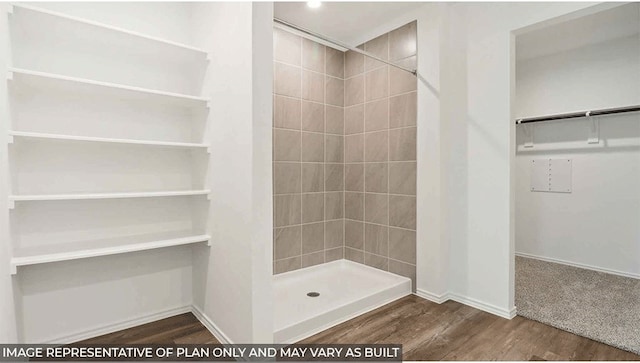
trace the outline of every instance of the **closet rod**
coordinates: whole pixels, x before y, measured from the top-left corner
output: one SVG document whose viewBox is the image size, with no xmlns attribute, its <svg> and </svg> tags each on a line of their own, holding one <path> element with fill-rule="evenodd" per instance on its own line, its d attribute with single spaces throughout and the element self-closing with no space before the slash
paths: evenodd
<svg viewBox="0 0 640 363">
<path fill-rule="evenodd" d="M 634 106 L 630 106 L 614 108 L 602 109 L 590 111 L 577 112 L 560 114 L 544 116 L 525 118 L 515 120 L 516 125 L 521 124 L 550 121 L 564 119 L 583 118 L 581 117 L 597 116 L 640 111 L 640 105 L 636 105 Z"/>
<path fill-rule="evenodd" d="M 382 63 L 389 65 L 412 74 L 415 76 L 417 75 L 417 69 L 410 69 L 389 61 L 382 59 L 360 49 L 350 46 L 346 44 L 329 38 L 323 35 L 301 27 L 278 18 L 274 18 L 273 22 L 298 31 L 314 37 L 318 38 L 324 41 L 338 46 L 345 49 L 358 53 Z"/>
</svg>

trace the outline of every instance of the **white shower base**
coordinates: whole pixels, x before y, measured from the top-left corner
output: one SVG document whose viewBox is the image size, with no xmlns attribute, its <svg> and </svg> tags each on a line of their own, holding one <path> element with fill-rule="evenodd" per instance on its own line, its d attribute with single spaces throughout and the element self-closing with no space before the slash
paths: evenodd
<svg viewBox="0 0 640 363">
<path fill-rule="evenodd" d="M 411 279 L 346 260 L 335 261 L 274 276 L 274 343 L 293 343 L 340 323 L 411 293 Z M 321 294 L 317 297 L 308 297 L 307 293 L 313 291 Z"/>
</svg>

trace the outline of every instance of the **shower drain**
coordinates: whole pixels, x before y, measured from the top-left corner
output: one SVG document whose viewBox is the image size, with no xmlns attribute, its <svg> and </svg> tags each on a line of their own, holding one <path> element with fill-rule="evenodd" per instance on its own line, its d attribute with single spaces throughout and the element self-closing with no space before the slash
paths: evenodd
<svg viewBox="0 0 640 363">
<path fill-rule="evenodd" d="M 309 292 L 308 291 L 307 296 L 312 297 L 317 297 L 321 294 L 317 292 Z"/>
</svg>

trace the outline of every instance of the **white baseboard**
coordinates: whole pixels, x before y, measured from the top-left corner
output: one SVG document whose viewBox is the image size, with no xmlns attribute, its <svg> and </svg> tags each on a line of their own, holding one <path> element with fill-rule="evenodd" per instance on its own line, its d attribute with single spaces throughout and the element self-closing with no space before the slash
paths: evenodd
<svg viewBox="0 0 640 363">
<path fill-rule="evenodd" d="M 450 300 L 452 300 L 495 315 L 503 318 L 510 319 L 514 318 L 517 315 L 515 306 L 509 310 L 502 309 L 494 305 L 483 302 L 476 299 L 466 297 L 452 292 L 448 292 L 440 294 L 435 294 L 422 289 L 417 289 L 415 295 L 430 301 L 440 304 Z"/>
<path fill-rule="evenodd" d="M 184 306 L 182 307 L 174 308 L 146 315 L 97 328 L 81 332 L 59 337 L 42 342 L 44 344 L 69 344 L 107 334 L 126 329 L 156 321 L 192 311 L 191 306 Z"/>
<path fill-rule="evenodd" d="M 450 299 L 448 291 L 444 293 L 440 294 L 436 294 L 422 289 L 417 288 L 416 291 L 415 295 L 416 295 L 427 300 L 440 304 L 445 302 L 449 300 Z"/>
<path fill-rule="evenodd" d="M 515 255 L 521 257 L 535 259 L 544 261 L 566 265 L 574 267 L 586 269 L 594 271 L 617 275 L 620 276 L 633 278 L 640 279 L 640 274 L 626 272 L 610 269 L 595 266 L 579 263 L 549 257 L 545 257 L 531 254 L 525 253 L 516 252 Z"/>
<path fill-rule="evenodd" d="M 211 333 L 221 344 L 233 344 L 233 342 L 229 339 L 227 335 L 222 332 L 217 326 L 201 309 L 194 305 L 191 306 L 191 311 L 194 315 Z"/>
</svg>

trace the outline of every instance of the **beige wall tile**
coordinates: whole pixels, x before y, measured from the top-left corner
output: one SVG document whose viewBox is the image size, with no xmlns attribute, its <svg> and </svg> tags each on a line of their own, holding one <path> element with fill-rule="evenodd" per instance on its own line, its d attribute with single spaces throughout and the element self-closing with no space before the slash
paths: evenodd
<svg viewBox="0 0 640 363">
<path fill-rule="evenodd" d="M 302 132 L 302 162 L 324 162 L 324 134 L 320 133 L 314 133 Z"/>
<path fill-rule="evenodd" d="M 325 192 L 325 220 L 333 220 L 343 218 L 344 200 L 344 192 L 341 191 L 337 192 Z"/>
<path fill-rule="evenodd" d="M 369 253 L 365 252 L 364 261 L 365 259 L 364 263 L 369 266 L 382 270 L 387 271 L 388 269 L 388 258 L 387 258 Z"/>
<path fill-rule="evenodd" d="M 364 193 L 345 192 L 345 218 L 355 220 L 364 220 Z"/>
<path fill-rule="evenodd" d="M 340 247 L 336 248 L 325 250 L 325 262 L 329 262 L 342 259 L 344 258 L 344 247 Z"/>
<path fill-rule="evenodd" d="M 345 246 L 350 247 L 355 249 L 364 250 L 364 226 L 363 222 L 349 220 L 345 220 Z"/>
<path fill-rule="evenodd" d="M 344 108 L 340 107 L 326 105 L 325 108 L 325 133 L 338 134 L 342 135 L 344 132 Z"/>
<path fill-rule="evenodd" d="M 363 192 L 364 190 L 365 175 L 364 172 L 364 164 L 360 163 L 356 164 L 345 164 L 345 191 L 352 191 Z"/>
<path fill-rule="evenodd" d="M 301 55 L 302 39 L 301 37 L 280 29 L 274 29 L 274 59 L 277 61 L 281 61 L 289 64 L 301 66 Z"/>
<path fill-rule="evenodd" d="M 351 51 L 346 51 L 345 54 L 345 63 L 344 78 L 348 78 L 356 75 L 364 73 L 364 56 L 358 53 Z"/>
<path fill-rule="evenodd" d="M 388 34 L 384 34 L 380 36 L 369 41 L 365 43 L 364 48 L 365 51 L 383 60 L 388 60 L 388 53 L 389 49 Z M 385 65 L 386 64 L 369 57 L 365 57 L 365 72 Z"/>
<path fill-rule="evenodd" d="M 302 68 L 309 69 L 318 72 L 324 73 L 325 71 L 324 67 L 325 61 L 325 46 L 305 38 L 303 38 L 302 49 Z"/>
<path fill-rule="evenodd" d="M 416 232 L 408 230 L 395 228 L 389 228 L 389 257 L 393 259 L 405 262 L 411 264 L 416 264 Z"/>
<path fill-rule="evenodd" d="M 389 35 L 389 54 L 391 60 L 396 60 L 408 57 L 416 54 L 417 50 L 417 22 L 414 21 L 388 33 Z"/>
<path fill-rule="evenodd" d="M 364 103 L 364 92 L 365 86 L 364 75 L 359 75 L 348 79 L 344 80 L 344 106 L 347 107 L 359 104 Z"/>
<path fill-rule="evenodd" d="M 389 126 L 389 101 L 385 98 L 383 99 L 366 103 L 365 106 L 365 131 L 369 132 L 372 131 L 386 130 Z"/>
<path fill-rule="evenodd" d="M 337 135 L 325 135 L 325 162 L 338 163 L 344 162 L 343 151 L 344 153 L 344 137 Z"/>
<path fill-rule="evenodd" d="M 365 168 L 365 191 L 369 192 L 382 193 L 388 193 L 388 180 L 389 176 L 387 163 L 366 163 Z"/>
<path fill-rule="evenodd" d="M 351 134 L 360 133 L 364 132 L 364 104 L 348 107 L 344 109 L 345 121 L 344 131 L 345 135 Z"/>
<path fill-rule="evenodd" d="M 315 102 L 305 101 L 301 101 L 301 122 L 302 130 L 307 131 L 324 132 L 324 123 L 325 113 L 324 104 Z"/>
<path fill-rule="evenodd" d="M 301 195 L 297 194 L 290 194 L 286 195 L 280 195 L 274 196 L 274 210 L 275 226 L 278 227 L 293 225 L 301 223 Z"/>
<path fill-rule="evenodd" d="M 344 243 L 344 220 L 340 219 L 341 220 L 329 221 L 325 222 L 325 242 L 324 249 L 331 249 L 339 247 L 343 247 Z"/>
<path fill-rule="evenodd" d="M 274 273 L 277 274 L 291 271 L 296 270 L 301 268 L 301 256 L 280 260 L 275 261 L 274 266 Z"/>
<path fill-rule="evenodd" d="M 279 95 L 283 95 L 287 96 L 301 98 L 301 68 L 275 62 L 274 79 L 274 92 Z"/>
<path fill-rule="evenodd" d="M 306 254 L 324 250 L 324 222 L 317 223 L 307 224 L 302 225 L 302 255 Z"/>
<path fill-rule="evenodd" d="M 302 246 L 302 230 L 300 225 L 296 226 L 274 229 L 274 257 L 276 260 L 293 257 L 300 255 Z"/>
<path fill-rule="evenodd" d="M 301 260 L 302 268 L 308 267 L 324 263 L 325 261 L 325 252 L 323 251 L 319 251 L 317 252 L 301 256 Z"/>
<path fill-rule="evenodd" d="M 326 94 L 326 103 L 331 105 L 343 107 L 344 103 L 344 81 L 338 78 L 326 76 L 325 80 Z"/>
<path fill-rule="evenodd" d="M 373 224 L 365 223 L 365 237 L 364 250 L 367 252 L 376 254 L 382 256 L 387 256 L 389 247 L 388 242 L 388 233 L 389 235 L 388 227 Z"/>
<path fill-rule="evenodd" d="M 415 75 L 404 70 L 394 67 L 389 67 L 389 91 L 391 96 L 417 90 L 417 79 Z M 416 69 L 416 56 L 411 57 L 400 61 L 395 63 L 409 69 Z"/>
<path fill-rule="evenodd" d="M 364 252 L 361 250 L 357 250 L 350 248 L 346 247 L 344 251 L 345 255 L 345 259 L 359 263 L 364 263 Z"/>
<path fill-rule="evenodd" d="M 324 191 L 324 163 L 302 163 L 301 166 L 302 182 L 301 184 L 302 192 L 320 192 Z"/>
<path fill-rule="evenodd" d="M 274 191 L 276 194 L 295 193 L 301 193 L 301 164 L 297 162 L 274 162 Z"/>
<path fill-rule="evenodd" d="M 389 205 L 388 198 L 389 198 L 387 194 L 379 194 L 365 193 L 365 213 L 364 220 L 367 222 L 385 225 L 388 225 L 389 217 Z"/>
<path fill-rule="evenodd" d="M 391 128 L 414 126 L 417 124 L 417 92 L 412 92 L 402 95 L 389 98 L 389 124 Z"/>
<path fill-rule="evenodd" d="M 288 97 L 280 96 L 274 96 L 273 115 L 273 119 L 274 127 L 300 130 L 301 125 L 301 107 L 300 100 Z"/>
<path fill-rule="evenodd" d="M 367 102 L 383 98 L 388 97 L 389 91 L 388 66 L 383 67 L 370 71 L 365 72 L 365 99 Z"/>
<path fill-rule="evenodd" d="M 412 281 L 412 291 L 416 292 L 416 266 L 397 261 L 390 259 L 389 262 L 389 266 L 388 271 L 396 274 L 410 278 Z"/>
<path fill-rule="evenodd" d="M 313 72 L 308 70 L 302 70 L 302 87 L 301 98 L 305 100 L 313 101 L 317 102 L 324 103 L 324 75 L 320 73 Z"/>
<path fill-rule="evenodd" d="M 389 225 L 404 228 L 415 230 L 416 228 L 416 196 L 407 196 L 389 195 Z"/>
<path fill-rule="evenodd" d="M 396 194 L 416 195 L 416 184 L 417 180 L 416 167 L 416 162 L 391 162 L 389 165 L 389 193 Z"/>
<path fill-rule="evenodd" d="M 410 128 L 395 129 L 389 130 L 389 161 L 411 161 L 416 160 L 416 127 L 408 127 Z"/>
<path fill-rule="evenodd" d="M 365 162 L 378 162 L 387 161 L 388 157 L 388 151 L 389 135 L 388 131 L 381 131 L 377 132 L 365 133 Z"/>
<path fill-rule="evenodd" d="M 302 223 L 308 223 L 320 221 L 324 220 L 324 193 L 313 193 L 311 194 L 302 194 Z"/>
<path fill-rule="evenodd" d="M 345 148 L 344 152 L 345 162 L 360 162 L 364 161 L 364 134 L 357 134 L 355 135 L 351 135 L 345 136 Z"/>
<path fill-rule="evenodd" d="M 326 47 L 326 74 L 332 76 L 340 78 L 344 78 L 344 58 L 345 56 L 343 52 L 330 47 Z"/>
<path fill-rule="evenodd" d="M 325 164 L 325 191 L 342 191 L 344 188 L 344 164 L 340 163 L 336 164 Z"/>
<path fill-rule="evenodd" d="M 301 136 L 299 131 L 293 131 L 277 129 L 273 130 L 274 140 L 274 161 L 300 161 L 301 147 Z"/>
</svg>

